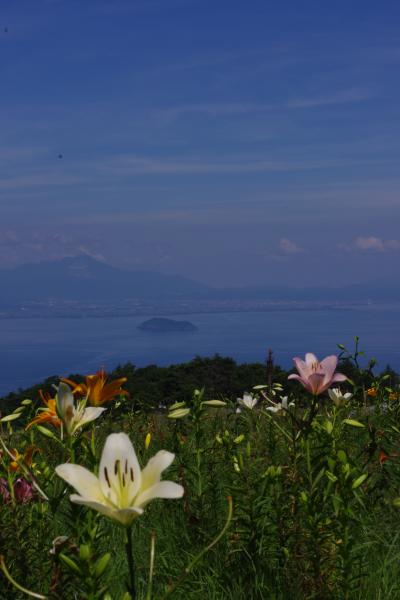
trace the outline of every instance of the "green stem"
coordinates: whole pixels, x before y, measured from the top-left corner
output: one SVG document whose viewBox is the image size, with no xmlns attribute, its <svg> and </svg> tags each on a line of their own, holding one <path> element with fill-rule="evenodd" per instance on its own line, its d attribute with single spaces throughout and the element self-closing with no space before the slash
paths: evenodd
<svg viewBox="0 0 400 600">
<path fill-rule="evenodd" d="M 0 555 L 0 568 L 3 572 L 5 576 L 8 580 L 15 588 L 24 593 L 34 598 L 42 600 L 46 600 L 46 596 L 33 592 L 19 584 L 11 575 L 8 570 L 5 564 L 4 557 Z"/>
<path fill-rule="evenodd" d="M 136 596 L 136 592 L 135 571 L 133 554 L 132 539 L 132 527 L 131 525 L 126 528 L 126 542 L 125 547 L 127 559 L 128 566 L 129 576 L 128 590 L 131 596 L 132 600 L 135 600 Z"/>
<path fill-rule="evenodd" d="M 200 561 L 202 557 L 216 545 L 224 535 L 229 527 L 232 519 L 233 511 L 233 503 L 232 498 L 230 495 L 228 498 L 228 513 L 226 521 L 224 526 L 218 534 L 205 548 L 200 551 L 189 564 L 184 570 L 181 575 L 176 582 L 171 585 L 166 593 L 162 598 L 163 600 L 172 594 L 175 590 L 190 573 L 193 569 L 196 564 Z"/>
<path fill-rule="evenodd" d="M 198 447 L 196 453 L 197 478 L 197 492 L 199 499 L 202 495 L 202 483 L 201 462 L 201 451 Z"/>
<path fill-rule="evenodd" d="M 260 411 L 260 414 L 262 414 L 268 418 L 270 419 L 270 420 L 279 431 L 290 441 L 292 439 L 288 432 L 283 429 L 271 415 L 269 412 L 265 411 Z"/>
<path fill-rule="evenodd" d="M 153 579 L 154 571 L 155 548 L 155 539 L 156 535 L 154 531 L 153 531 L 151 535 L 150 561 L 149 576 L 148 587 L 147 589 L 146 600 L 151 600 L 152 596 Z"/>
</svg>

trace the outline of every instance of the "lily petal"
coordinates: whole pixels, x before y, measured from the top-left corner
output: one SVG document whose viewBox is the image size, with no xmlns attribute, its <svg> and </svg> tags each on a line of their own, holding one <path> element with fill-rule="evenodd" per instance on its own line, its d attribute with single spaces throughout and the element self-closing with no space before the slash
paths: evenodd
<svg viewBox="0 0 400 600">
<path fill-rule="evenodd" d="M 87 469 L 79 465 L 66 463 L 56 467 L 56 474 L 72 486 L 74 487 L 79 494 L 89 500 L 96 501 L 104 501 L 104 497 L 101 490 L 99 481 L 97 477 Z"/>
<path fill-rule="evenodd" d="M 321 373 L 312 373 L 308 378 L 307 384 L 306 387 L 311 393 L 315 394 L 319 394 L 327 388 L 325 388 L 324 387 L 324 382 L 325 378 L 323 374 Z M 328 387 L 329 383 L 328 381 L 328 385 L 325 387 Z"/>
<path fill-rule="evenodd" d="M 164 450 L 160 450 L 155 456 L 150 459 L 141 474 L 142 478 L 141 487 L 142 490 L 146 490 L 160 481 L 162 472 L 170 466 L 175 458 L 174 454 Z"/>
<path fill-rule="evenodd" d="M 74 503 L 92 508 L 100 513 L 113 519 L 116 519 L 117 510 L 110 505 L 104 502 L 96 502 L 95 500 L 91 500 L 87 498 L 76 494 L 72 494 L 69 499 Z"/>
<path fill-rule="evenodd" d="M 306 364 L 308 368 L 312 367 L 314 364 L 319 362 L 317 357 L 312 353 L 306 353 L 305 358 L 305 364 Z"/>
<path fill-rule="evenodd" d="M 99 476 L 100 484 L 103 494 L 116 504 L 121 500 L 121 493 L 122 489 L 125 491 L 124 498 L 128 506 L 136 495 L 141 485 L 141 471 L 135 451 L 131 442 L 127 434 L 121 433 L 108 435 L 100 461 Z"/>
<path fill-rule="evenodd" d="M 98 407 L 89 407 L 85 409 L 81 419 L 80 418 L 79 426 L 81 426 L 98 418 L 102 412 L 106 410 L 106 408 Z"/>
<path fill-rule="evenodd" d="M 307 378 L 311 371 L 311 367 L 308 366 L 303 360 L 298 357 L 294 357 L 293 359 L 296 368 L 301 377 Z"/>
<path fill-rule="evenodd" d="M 162 481 L 147 489 L 140 493 L 135 502 L 138 507 L 144 507 L 147 503 L 153 499 L 158 498 L 174 499 L 181 498 L 184 493 L 184 488 L 180 485 L 170 481 Z"/>
<path fill-rule="evenodd" d="M 61 382 L 58 387 L 57 392 L 57 406 L 61 415 L 64 417 L 70 413 L 74 410 L 74 398 L 71 390 L 66 383 Z"/>
<path fill-rule="evenodd" d="M 335 373 L 333 376 L 332 380 L 331 378 L 331 383 L 339 382 L 343 382 L 348 380 L 347 376 L 346 376 L 343 374 L 339 373 Z"/>
<path fill-rule="evenodd" d="M 332 378 L 337 366 L 337 362 L 338 362 L 337 356 L 333 355 L 330 355 L 321 361 L 320 366 L 321 371 L 323 371 L 325 375 L 325 381 L 329 381 L 332 382 Z"/>
<path fill-rule="evenodd" d="M 143 509 L 136 507 L 129 507 L 127 508 L 118 510 L 113 514 L 113 518 L 117 520 L 124 525 L 129 525 L 133 519 L 143 514 Z"/>
<path fill-rule="evenodd" d="M 288 376 L 289 381 L 290 380 L 294 380 L 292 379 L 298 380 L 302 382 L 305 382 L 306 380 L 307 379 L 297 374 L 292 374 Z"/>
</svg>

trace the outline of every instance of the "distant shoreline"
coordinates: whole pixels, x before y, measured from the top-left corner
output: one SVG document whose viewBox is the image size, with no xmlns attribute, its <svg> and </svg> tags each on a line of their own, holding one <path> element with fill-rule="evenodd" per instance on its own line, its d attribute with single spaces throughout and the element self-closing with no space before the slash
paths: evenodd
<svg viewBox="0 0 400 600">
<path fill-rule="evenodd" d="M 238 308 L 230 307 L 216 307 L 207 309 L 198 307 L 194 307 L 190 309 L 184 309 L 180 307 L 161 310 L 161 308 L 152 310 L 148 308 L 133 312 L 129 311 L 115 313 L 106 311 L 102 312 L 89 311 L 84 313 L 69 313 L 51 314 L 45 311 L 40 314 L 34 314 L 31 312 L 0 313 L 0 320 L 9 320 L 13 319 L 18 320 L 46 319 L 80 319 L 101 319 L 108 318 L 116 319 L 120 318 L 153 317 L 164 317 L 203 314 L 227 314 L 250 313 L 291 312 L 332 311 L 354 311 L 362 309 L 381 310 L 391 308 L 400 308 L 400 302 L 393 303 L 362 303 L 340 304 L 300 304 L 297 306 L 284 304 L 259 307 Z"/>
</svg>

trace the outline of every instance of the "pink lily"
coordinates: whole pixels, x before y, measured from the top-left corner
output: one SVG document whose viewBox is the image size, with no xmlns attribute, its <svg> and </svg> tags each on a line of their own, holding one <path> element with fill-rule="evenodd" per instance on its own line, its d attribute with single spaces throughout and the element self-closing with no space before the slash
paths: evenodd
<svg viewBox="0 0 400 600">
<path fill-rule="evenodd" d="M 15 499 L 17 503 L 24 503 L 34 499 L 35 497 L 35 493 L 33 485 L 23 478 L 18 478 L 14 483 L 14 491 Z"/>
<path fill-rule="evenodd" d="M 320 362 L 313 353 L 307 353 L 304 361 L 297 357 L 293 359 L 297 370 L 299 374 L 292 374 L 287 379 L 296 379 L 311 393 L 316 396 L 322 393 L 330 387 L 333 383 L 346 381 L 347 377 L 343 374 L 335 372 L 338 360 L 337 356 L 333 355 L 328 356 Z"/>
</svg>

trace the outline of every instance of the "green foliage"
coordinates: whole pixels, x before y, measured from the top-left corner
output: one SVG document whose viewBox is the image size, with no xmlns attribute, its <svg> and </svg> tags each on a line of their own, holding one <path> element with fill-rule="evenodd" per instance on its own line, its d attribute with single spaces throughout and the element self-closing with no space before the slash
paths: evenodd
<svg viewBox="0 0 400 600">
<path fill-rule="evenodd" d="M 262 391 L 257 407 L 236 413 L 235 399 L 266 380 L 266 369 L 261 365 L 236 365 L 233 360 L 216 357 L 165 368 L 152 366 L 141 370 L 129 365 L 117 368 L 112 377 L 126 377 L 131 398 L 108 404 L 106 413 L 73 438 L 60 440 L 59 430 L 48 423 L 26 431 L 22 428 L 33 415 L 33 408 L 26 402 L 20 419 L 2 422 L 3 448 L 18 448 L 21 457 L 31 444 L 37 449 L 31 464 L 11 466 L 12 458 L 5 449 L 0 456 L 1 510 L 0 547 L 9 575 L 25 588 L 55 600 L 119 600 L 126 598 L 128 575 L 125 553 L 126 534 L 122 527 L 94 511 L 69 502 L 71 490 L 53 471 L 59 463 L 74 462 L 96 472 L 105 438 L 112 431 L 128 432 L 142 466 L 159 450 L 166 449 L 177 454 L 167 478 L 180 483 L 186 491 L 182 500 L 151 502 L 133 524 L 133 551 L 138 599 L 209 599 L 342 600 L 394 600 L 400 597 L 400 536 L 398 507 L 400 492 L 400 401 L 397 376 L 389 369 L 375 377 L 372 368 L 358 369 L 358 351 L 352 354 L 342 349 L 351 382 L 341 386 L 355 396 L 337 408 L 326 394 L 314 399 L 295 383 L 286 381 L 287 374 L 275 368 L 273 382 L 281 383 L 294 404 L 276 414 L 267 410 L 268 387 Z M 27 597 L 10 582 L 0 571 L 1 599 L 20 599 Z M 15 484 L 20 477 L 37 486 L 32 497 L 23 502 L 16 499 Z M 149 579 L 152 551 L 155 539 L 154 575 Z M 229 517 L 227 498 L 232 498 L 233 516 Z M 158 404 L 169 405 L 170 411 L 159 410 Z M 14 396 L 11 410 L 18 410 Z M 4 486 L 10 493 L 8 500 L 4 494 Z M 24 391 L 19 400 L 31 395 Z"/>
</svg>

